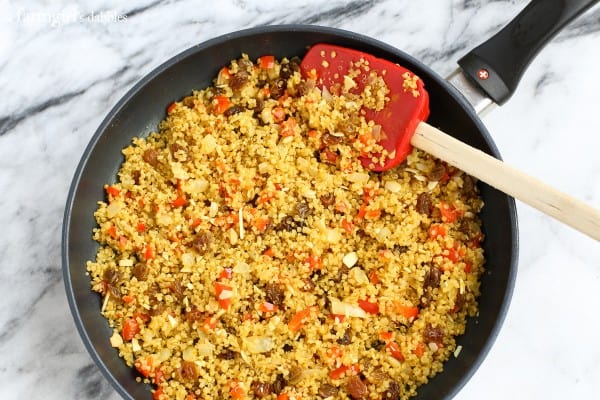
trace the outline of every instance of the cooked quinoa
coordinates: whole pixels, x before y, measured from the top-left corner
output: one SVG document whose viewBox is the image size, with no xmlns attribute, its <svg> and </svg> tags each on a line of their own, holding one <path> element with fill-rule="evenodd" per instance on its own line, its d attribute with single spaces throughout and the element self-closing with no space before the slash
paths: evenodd
<svg viewBox="0 0 600 400">
<path fill-rule="evenodd" d="M 351 94 L 351 81 L 336 93 L 316 88 L 313 81 L 302 79 L 297 59 L 279 61 L 267 56 L 252 62 L 245 55 L 221 70 L 213 85 L 170 105 L 158 131 L 122 150 L 125 157 L 116 183 L 106 186 L 107 200 L 99 202 L 94 238 L 100 244 L 95 261 L 87 263 L 93 289 L 102 295 L 102 313 L 114 331 L 110 341 L 128 365 L 137 369 L 141 381 L 153 384 L 155 399 L 403 399 L 416 395 L 418 387 L 442 370 L 444 361 L 461 353 L 455 338 L 465 331 L 466 317 L 475 315 L 484 260 L 480 243 L 483 237 L 477 215 L 482 206 L 473 178 L 416 149 L 401 166 L 380 174 L 364 169 L 359 156 L 381 150 L 376 143 L 379 128 L 361 115 L 364 107 L 380 109 L 389 98 L 384 82 L 374 75 L 367 94 Z"/>
</svg>

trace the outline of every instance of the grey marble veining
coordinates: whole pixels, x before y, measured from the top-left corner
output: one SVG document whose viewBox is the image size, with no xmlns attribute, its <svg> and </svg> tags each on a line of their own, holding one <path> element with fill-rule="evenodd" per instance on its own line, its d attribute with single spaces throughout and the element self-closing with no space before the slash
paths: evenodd
<svg viewBox="0 0 600 400">
<path fill-rule="evenodd" d="M 258 25 L 289 23 L 305 23 L 332 26 L 365 34 L 399 48 L 421 60 L 443 76 L 453 71 L 459 57 L 497 31 L 525 5 L 524 1 L 431 0 L 427 1 L 393 0 L 348 1 L 334 0 L 226 0 L 217 2 L 173 1 L 0 1 L 0 227 L 0 293 L 4 294 L 0 309 L 0 397 L 8 399 L 119 399 L 116 393 L 103 378 L 82 345 L 67 306 L 60 267 L 60 234 L 65 201 L 72 176 L 85 146 L 110 108 L 145 74 L 184 49 L 221 34 Z M 598 243 L 519 203 L 521 241 L 520 268 L 512 305 L 502 330 L 487 359 L 456 399 L 597 398 L 600 394 L 600 348 L 596 345 L 600 324 L 600 247 Z M 600 6 L 596 6 L 557 36 L 531 65 L 513 99 L 484 118 L 505 160 L 542 180 L 600 208 L 600 120 L 597 115 L 600 108 Z M 111 21 L 111 17 L 126 16 L 123 21 Z"/>
</svg>

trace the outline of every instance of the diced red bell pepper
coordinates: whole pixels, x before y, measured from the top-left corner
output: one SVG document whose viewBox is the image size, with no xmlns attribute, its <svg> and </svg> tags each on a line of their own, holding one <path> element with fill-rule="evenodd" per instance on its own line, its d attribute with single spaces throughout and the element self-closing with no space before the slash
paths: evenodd
<svg viewBox="0 0 600 400">
<path fill-rule="evenodd" d="M 419 311 L 418 307 L 410 306 L 406 306 L 397 301 L 394 301 L 393 304 L 394 310 L 396 313 L 401 315 L 405 317 L 410 321 L 411 321 L 418 317 Z"/>
<path fill-rule="evenodd" d="M 265 231 L 270 221 L 269 218 L 265 217 L 258 217 L 253 220 L 252 225 L 261 233 Z"/>
<path fill-rule="evenodd" d="M 405 359 L 401 351 L 399 345 L 395 342 L 391 341 L 387 343 L 386 347 L 392 356 L 393 357 L 400 361 L 404 361 Z"/>
<path fill-rule="evenodd" d="M 345 374 L 350 375 L 355 375 L 359 373 L 360 373 L 360 368 L 358 364 L 354 364 L 349 366 L 343 365 L 331 371 L 330 370 L 329 377 L 332 379 L 338 379 L 343 375 Z"/>
<path fill-rule="evenodd" d="M 381 280 L 378 275 L 376 270 L 371 270 L 368 276 L 369 280 L 372 284 L 376 284 L 381 283 Z"/>
<path fill-rule="evenodd" d="M 281 107 L 277 106 L 272 109 L 272 114 L 273 118 L 276 123 L 280 123 L 280 122 L 284 121 L 285 117 L 285 110 Z"/>
<path fill-rule="evenodd" d="M 130 318 L 126 320 L 125 320 L 123 324 L 122 331 L 121 335 L 124 341 L 131 341 L 135 336 L 137 334 L 140 332 L 140 328 L 139 324 L 135 318 Z"/>
<path fill-rule="evenodd" d="M 365 299 L 366 300 L 359 300 L 358 303 L 359 307 L 362 309 L 366 312 L 371 314 L 375 314 L 379 313 L 379 306 L 377 303 L 371 302 Z"/>
<path fill-rule="evenodd" d="M 154 369 L 154 361 L 152 355 L 148 355 L 139 357 L 135 360 L 134 365 L 137 370 L 141 375 L 148 378 L 153 371 Z"/>
<path fill-rule="evenodd" d="M 140 221 L 137 225 L 136 230 L 141 233 L 145 232 L 146 228 L 146 227 L 145 223 Z"/>
<path fill-rule="evenodd" d="M 113 186 L 106 186 L 105 189 L 107 193 L 111 196 L 115 198 L 118 197 L 120 193 L 119 189 Z"/>
<path fill-rule="evenodd" d="M 204 332 L 208 332 L 212 330 L 216 327 L 218 319 L 217 321 L 217 319 L 214 315 L 213 317 L 207 317 L 205 320 L 202 325 L 202 329 Z"/>
<path fill-rule="evenodd" d="M 320 256 L 312 255 L 305 259 L 305 263 L 309 264 L 309 268 L 312 272 L 314 270 L 318 270 L 322 269 L 323 265 L 323 262 Z"/>
<path fill-rule="evenodd" d="M 171 202 L 172 207 L 177 208 L 185 206 L 187 203 L 187 201 L 184 196 L 180 195 L 176 198 L 176 199 Z"/>
<path fill-rule="evenodd" d="M 146 261 L 150 260 L 154 258 L 154 253 L 153 249 L 150 244 L 148 244 L 145 246 L 144 253 L 144 257 Z"/>
<path fill-rule="evenodd" d="M 429 231 L 429 238 L 433 240 L 442 237 L 442 238 L 446 236 L 446 227 L 442 225 L 436 224 L 434 224 L 430 226 Z"/>
<path fill-rule="evenodd" d="M 442 201 L 438 206 L 440 210 L 442 217 L 442 221 L 445 222 L 450 223 L 455 222 L 458 217 L 461 213 L 461 212 L 454 207 Z"/>
<path fill-rule="evenodd" d="M 117 239 L 118 237 L 117 231 L 115 226 L 113 225 L 111 225 L 106 231 L 106 233 L 114 239 Z"/>
<path fill-rule="evenodd" d="M 170 104 L 167 108 L 167 114 L 170 114 L 175 110 L 176 106 L 176 102 L 174 102 Z"/>
<path fill-rule="evenodd" d="M 278 311 L 278 306 L 275 305 L 269 302 L 262 302 L 260 306 L 260 311 L 267 313 L 272 313 Z"/>
<path fill-rule="evenodd" d="M 232 279 L 233 275 L 233 269 L 229 267 L 225 267 L 227 268 L 223 268 L 223 269 L 219 275 L 219 280 L 226 279 Z"/>
<path fill-rule="evenodd" d="M 292 332 L 296 332 L 301 329 L 310 317 L 312 311 L 316 310 L 318 308 L 315 306 L 313 307 L 309 307 L 297 312 L 291 319 L 288 323 L 288 327 Z"/>
<path fill-rule="evenodd" d="M 232 381 L 230 385 L 230 394 L 232 398 L 237 399 L 241 399 L 245 398 L 246 394 L 245 391 L 238 381 Z"/>
<path fill-rule="evenodd" d="M 212 104 L 213 110 L 215 114 L 222 114 L 229 108 L 231 104 L 230 100 L 227 96 L 219 95 L 212 98 Z"/>
<path fill-rule="evenodd" d="M 287 137 L 294 136 L 295 132 L 294 128 L 296 127 L 297 123 L 296 124 L 296 119 L 292 117 L 289 117 L 289 118 L 280 124 L 281 129 L 280 130 L 280 136 L 285 137 Z"/>
<path fill-rule="evenodd" d="M 275 57 L 272 55 L 264 55 L 266 56 L 259 57 L 258 61 L 260 68 L 265 69 L 270 69 L 274 67 L 275 65 Z"/>
<path fill-rule="evenodd" d="M 215 282 L 214 286 L 215 290 L 215 294 L 220 307 L 221 308 L 226 310 L 228 309 L 232 299 L 232 292 L 233 288 L 229 285 L 224 284 L 220 282 Z"/>
<path fill-rule="evenodd" d="M 413 351 L 414 354 L 418 356 L 416 357 L 422 357 L 425 351 L 425 346 L 423 343 L 419 342 L 416 347 Z"/>
</svg>

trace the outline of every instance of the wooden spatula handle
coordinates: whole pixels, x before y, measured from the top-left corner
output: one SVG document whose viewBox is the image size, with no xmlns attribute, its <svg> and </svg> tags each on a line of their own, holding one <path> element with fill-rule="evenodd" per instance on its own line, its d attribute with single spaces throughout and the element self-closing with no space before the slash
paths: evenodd
<svg viewBox="0 0 600 400">
<path fill-rule="evenodd" d="M 583 202 L 563 193 L 532 177 L 479 150 L 467 145 L 425 122 L 421 122 L 411 140 L 411 144 L 460 169 L 499 190 L 521 201 L 599 241 L 600 241 L 600 211 Z"/>
</svg>

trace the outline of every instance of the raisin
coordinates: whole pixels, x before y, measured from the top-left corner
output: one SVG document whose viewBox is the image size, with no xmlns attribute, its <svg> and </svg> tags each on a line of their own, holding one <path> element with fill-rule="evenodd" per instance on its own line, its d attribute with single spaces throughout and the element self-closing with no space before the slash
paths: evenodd
<svg viewBox="0 0 600 400">
<path fill-rule="evenodd" d="M 358 376 L 351 376 L 348 380 L 347 384 L 346 389 L 348 393 L 352 398 L 356 400 L 365 398 L 368 392 L 367 387 Z"/>
<path fill-rule="evenodd" d="M 251 386 L 252 389 L 256 398 L 263 398 L 267 396 L 272 393 L 272 384 L 263 382 L 254 381 Z"/>
<path fill-rule="evenodd" d="M 192 245 L 198 252 L 201 255 L 205 254 L 210 248 L 211 243 L 213 238 L 211 233 L 207 231 L 201 231 L 192 242 Z"/>
<path fill-rule="evenodd" d="M 416 209 L 419 213 L 429 216 L 430 216 L 433 208 L 433 205 L 431 197 L 428 192 L 424 192 L 420 194 L 419 194 L 417 198 Z"/>
<path fill-rule="evenodd" d="M 147 163 L 151 165 L 152 167 L 156 167 L 159 163 L 158 158 L 158 151 L 155 149 L 149 149 L 145 150 L 142 156 L 143 160 Z"/>
<path fill-rule="evenodd" d="M 434 342 L 438 343 L 442 342 L 442 341 L 444 337 L 444 332 L 443 328 L 439 327 L 434 327 L 430 324 L 428 324 L 425 329 L 423 335 L 424 339 L 428 342 Z"/>
<path fill-rule="evenodd" d="M 326 383 L 321 385 L 318 391 L 319 395 L 323 398 L 327 398 L 332 397 L 336 395 L 338 391 L 338 389 L 332 385 Z"/>
<path fill-rule="evenodd" d="M 282 306 L 285 299 L 285 293 L 281 286 L 277 284 L 273 283 L 267 283 L 265 287 L 265 299 L 269 302 L 273 304 L 278 306 Z"/>
</svg>

